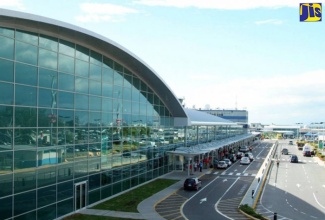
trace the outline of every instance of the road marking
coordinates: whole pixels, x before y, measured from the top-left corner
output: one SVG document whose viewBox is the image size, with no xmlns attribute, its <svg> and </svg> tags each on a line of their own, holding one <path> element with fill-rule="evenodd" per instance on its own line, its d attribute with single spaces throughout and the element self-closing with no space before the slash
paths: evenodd
<svg viewBox="0 0 325 220">
<path fill-rule="evenodd" d="M 232 172 L 227 175 L 233 175 L 233 172 Z"/>
<path fill-rule="evenodd" d="M 299 184 L 296 184 L 298 188 L 302 185 Z"/>
<path fill-rule="evenodd" d="M 223 182 L 226 182 L 227 180 L 228 179 L 224 179 Z"/>
<path fill-rule="evenodd" d="M 313 195 L 315 199 L 319 206 L 323 208 L 324 210 L 325 208 L 325 207 L 320 204 L 317 199 L 315 193 L 313 193 Z"/>
<path fill-rule="evenodd" d="M 207 201 L 207 198 L 204 198 L 200 200 L 200 204 L 202 204 L 202 203 Z"/>
</svg>

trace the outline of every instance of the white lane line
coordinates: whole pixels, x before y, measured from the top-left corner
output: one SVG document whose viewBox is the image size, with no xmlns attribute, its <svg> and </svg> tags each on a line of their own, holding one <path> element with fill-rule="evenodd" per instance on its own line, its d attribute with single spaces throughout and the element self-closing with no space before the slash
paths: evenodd
<svg viewBox="0 0 325 220">
<path fill-rule="evenodd" d="M 319 206 L 323 208 L 324 210 L 325 208 L 325 207 L 320 204 L 316 197 L 315 193 L 313 193 L 315 200 Z"/>
</svg>

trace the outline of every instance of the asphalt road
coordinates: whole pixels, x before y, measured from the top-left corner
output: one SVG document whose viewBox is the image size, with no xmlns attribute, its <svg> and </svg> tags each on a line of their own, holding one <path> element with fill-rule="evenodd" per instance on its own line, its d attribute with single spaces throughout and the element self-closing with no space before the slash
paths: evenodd
<svg viewBox="0 0 325 220">
<path fill-rule="evenodd" d="M 269 151 L 272 144 L 267 142 L 259 142 L 261 143 L 254 148 L 253 153 L 255 160 L 249 165 L 240 165 L 238 161 L 226 170 L 215 169 L 210 173 L 205 175 L 202 179 L 202 189 L 195 193 L 182 190 L 182 197 L 188 197 L 182 209 L 183 214 L 187 219 L 192 220 L 200 219 L 211 220 L 219 219 L 221 220 L 226 219 L 243 220 L 249 219 L 238 211 L 238 207 L 242 199 L 256 175 Z"/>
<path fill-rule="evenodd" d="M 312 157 L 303 157 L 302 152 L 297 149 L 296 145 L 288 145 L 289 140 L 281 140 L 279 146 L 279 151 L 283 148 L 289 148 L 289 155 L 283 155 L 279 154 L 280 158 L 280 163 L 279 167 L 273 166 L 271 172 L 257 208 L 258 212 L 272 219 L 277 212 L 277 219 L 307 220 L 305 219 L 321 220 L 325 220 L 325 168 L 317 164 L 315 159 Z M 296 154 L 299 159 L 299 163 L 290 163 L 289 158 L 291 154 Z"/>
</svg>

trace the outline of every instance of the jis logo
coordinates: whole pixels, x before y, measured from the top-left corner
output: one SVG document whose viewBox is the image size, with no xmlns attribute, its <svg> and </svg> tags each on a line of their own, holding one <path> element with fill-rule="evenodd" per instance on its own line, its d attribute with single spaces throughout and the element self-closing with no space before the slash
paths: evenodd
<svg viewBox="0 0 325 220">
<path fill-rule="evenodd" d="M 299 8 L 300 14 L 300 21 L 303 22 L 317 22 L 322 20 L 322 3 L 300 3 L 300 10 Z"/>
</svg>

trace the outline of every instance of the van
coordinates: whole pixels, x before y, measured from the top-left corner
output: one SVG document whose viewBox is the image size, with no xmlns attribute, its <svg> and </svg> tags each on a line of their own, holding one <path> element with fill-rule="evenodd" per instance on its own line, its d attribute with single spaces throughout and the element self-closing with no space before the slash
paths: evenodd
<svg viewBox="0 0 325 220">
<path fill-rule="evenodd" d="M 303 146 L 303 152 L 306 151 L 312 151 L 311 148 L 311 146 L 310 145 L 307 145 Z"/>
</svg>

